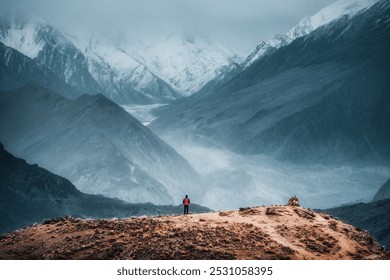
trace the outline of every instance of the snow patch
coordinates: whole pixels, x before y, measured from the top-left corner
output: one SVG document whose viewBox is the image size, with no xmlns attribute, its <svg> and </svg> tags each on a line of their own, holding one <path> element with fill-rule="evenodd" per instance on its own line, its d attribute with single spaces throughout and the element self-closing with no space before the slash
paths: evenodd
<svg viewBox="0 0 390 280">
<path fill-rule="evenodd" d="M 275 38 L 270 40 L 261 42 L 247 57 L 242 64 L 244 67 L 248 67 L 254 62 L 263 56 L 271 49 L 277 49 L 287 45 L 298 38 L 307 35 L 318 28 L 331 22 L 343 16 L 347 15 L 351 17 L 375 4 L 379 0 L 340 0 L 321 10 L 312 16 L 306 17 L 303 19 L 287 33 L 276 35 Z"/>
<path fill-rule="evenodd" d="M 370 7 L 375 4 L 379 0 L 340 0 L 321 10 L 310 18 L 311 25 L 314 31 L 316 29 L 319 27 L 329 23 L 334 20 L 344 15 L 354 16 L 359 12 Z"/>
<path fill-rule="evenodd" d="M 209 81 L 215 77 L 221 72 L 223 68 L 228 66 L 232 63 L 241 61 L 242 57 L 238 52 L 223 45 L 217 42 L 213 42 L 192 36 L 175 33 L 169 37 L 164 41 L 146 49 L 140 52 L 140 56 L 146 66 L 155 73 L 166 80 L 184 96 L 188 96 L 196 92 Z"/>
<path fill-rule="evenodd" d="M 10 22 L 10 28 L 5 32 L 0 34 L 0 41 L 4 43 L 7 46 L 13 48 L 17 50 L 26 56 L 31 58 L 35 58 L 43 48 L 45 42 L 39 39 L 38 34 L 39 27 L 37 24 L 29 22 L 27 23 L 20 23 Z"/>
</svg>

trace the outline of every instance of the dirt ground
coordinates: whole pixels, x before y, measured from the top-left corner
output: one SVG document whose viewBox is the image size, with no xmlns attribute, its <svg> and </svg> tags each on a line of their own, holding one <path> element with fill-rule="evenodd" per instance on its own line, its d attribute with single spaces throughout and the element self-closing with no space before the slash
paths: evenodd
<svg viewBox="0 0 390 280">
<path fill-rule="evenodd" d="M 242 209 L 238 210 L 181 216 L 140 217 L 137 218 L 87 220 L 67 218 L 49 220 L 39 225 L 35 225 L 0 237 L 0 259 L 160 259 L 190 259 L 194 260 L 203 259 L 296 259 L 300 260 L 309 259 L 390 259 L 389 255 L 368 233 L 333 218 L 326 214 L 320 214 L 305 208 L 289 206 L 269 206 Z"/>
</svg>

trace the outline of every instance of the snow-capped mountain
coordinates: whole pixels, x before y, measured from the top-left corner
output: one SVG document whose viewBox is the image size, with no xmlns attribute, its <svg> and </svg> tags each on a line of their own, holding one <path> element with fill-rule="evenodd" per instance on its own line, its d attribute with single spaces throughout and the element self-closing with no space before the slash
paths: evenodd
<svg viewBox="0 0 390 280">
<path fill-rule="evenodd" d="M 0 40 L 7 46 L 17 50 L 26 56 L 32 59 L 36 58 L 41 50 L 44 48 L 45 42 L 41 36 L 39 36 L 39 26 L 44 23 L 38 21 L 35 23 L 16 20 L 12 22 L 2 19 L 0 22 Z"/>
<path fill-rule="evenodd" d="M 340 0 L 324 8 L 312 16 L 305 17 L 295 26 L 286 33 L 282 34 L 277 34 L 273 39 L 259 43 L 254 50 L 250 52 L 248 56 L 240 62 L 235 64 L 232 64 L 209 81 L 200 90 L 203 96 L 211 92 L 215 91 L 240 73 L 262 57 L 271 53 L 280 48 L 288 45 L 296 39 L 309 34 L 318 28 L 338 19 L 343 16 L 347 16 L 350 18 L 358 13 L 363 11 L 375 4 L 379 0 Z M 173 103 L 170 110 L 174 110 L 174 108 L 177 104 Z"/>
<path fill-rule="evenodd" d="M 87 66 L 86 59 L 80 51 L 58 30 L 43 21 L 34 19 L 30 20 L 11 20 L 9 30 L 4 30 L 5 37 L 0 39 L 7 42 L 7 37 L 15 38 L 14 34 L 22 33 L 23 34 L 18 45 L 14 39 L 15 44 L 10 46 L 31 58 L 39 65 L 43 68 L 48 69 L 56 74 L 60 78 L 68 84 L 76 88 L 81 93 L 95 93 L 100 92 L 99 84 L 93 78 Z M 24 39 L 27 35 L 31 39 L 28 47 L 36 51 L 34 52 L 23 52 L 28 48 L 24 46 L 28 43 Z M 33 48 L 33 42 L 37 45 Z"/>
<path fill-rule="evenodd" d="M 146 68 L 142 63 L 138 62 L 112 44 L 102 39 L 88 38 L 87 44 L 76 40 L 74 36 L 62 33 L 45 22 L 40 20 L 29 20 L 16 18 L 12 20 L 2 20 L 0 28 L 0 41 L 35 61 L 41 68 L 52 72 L 69 85 L 73 86 L 79 93 L 101 93 L 120 104 L 137 103 L 162 103 L 176 99 L 178 96 L 173 88 Z"/>
<path fill-rule="evenodd" d="M 326 208 L 339 204 L 373 197 L 377 189 L 368 191 L 371 186 L 388 179 L 390 152 L 390 82 L 389 75 L 390 71 L 388 43 L 390 39 L 390 6 L 388 1 L 383 1 L 351 18 L 343 17 L 317 29 L 308 35 L 298 39 L 258 60 L 233 78 L 207 93 L 201 91 L 176 103 L 175 107 L 165 108 L 158 119 L 154 120 L 148 127 L 182 154 L 203 175 L 206 166 L 217 180 L 208 179 L 207 198 L 209 202 L 223 192 L 225 201 L 232 205 L 237 201 L 251 203 L 270 203 L 263 200 L 270 198 L 274 201 L 293 192 L 303 198 L 311 207 Z M 364 169 L 356 168 L 361 164 L 370 171 L 358 179 Z M 264 170 L 273 170 L 268 175 Z"/>
<path fill-rule="evenodd" d="M 112 41 L 97 35 L 75 35 L 67 35 L 69 39 L 83 54 L 86 58 L 89 71 L 104 92 L 113 100 L 121 99 L 126 100 L 126 95 L 130 94 L 135 97 L 137 103 L 164 103 L 173 101 L 179 97 L 178 93 L 166 82 L 147 68 L 144 64 L 135 58 L 123 49 Z"/>
<path fill-rule="evenodd" d="M 243 68 L 250 66 L 255 61 L 274 50 L 287 45 L 298 38 L 306 35 L 317 29 L 319 27 L 327 24 L 343 16 L 351 17 L 375 4 L 379 0 L 340 0 L 324 8 L 312 16 L 305 17 L 295 26 L 291 30 L 284 34 L 278 34 L 272 40 L 264 41 L 257 45 L 255 49 L 246 57 L 242 64 Z"/>
<path fill-rule="evenodd" d="M 12 48 L 7 46 L 0 42 L 0 90 L 8 90 L 20 87 L 29 82 L 34 82 L 45 86 L 63 95 L 71 98 L 75 98 L 81 94 L 73 87 L 67 84 L 50 70 L 41 67 L 32 59 Z"/>
<path fill-rule="evenodd" d="M 74 87 L 79 93 L 101 93 L 117 103 L 124 104 L 134 103 L 139 104 L 162 103 L 169 103 L 183 96 L 191 95 L 233 63 L 237 63 L 243 59 L 237 52 L 217 43 L 177 33 L 162 42 L 152 46 L 142 45 L 142 48 L 122 42 L 119 44 L 96 34 L 70 34 L 61 32 L 43 20 L 15 18 L 11 20 L 2 19 L 0 23 L 0 42 L 9 47 L 14 49 L 35 61 L 41 68 L 52 72 L 69 85 Z"/>
<path fill-rule="evenodd" d="M 266 154 L 282 160 L 345 160 L 390 158 L 389 100 L 389 53 L 387 45 L 390 27 L 388 19 L 390 9 L 388 1 L 383 1 L 352 17 L 343 17 L 317 29 L 306 36 L 295 40 L 287 46 L 279 49 L 257 61 L 210 94 L 198 93 L 181 102 L 172 110 L 168 111 L 148 126 L 161 137 L 169 142 L 168 137 L 205 139 L 234 151 L 246 154 Z"/>
<path fill-rule="evenodd" d="M 89 72 L 85 58 L 79 50 L 57 30 L 42 20 L 33 19 L 29 20 L 18 18 L 11 19 L 3 19 L 0 29 L 0 39 L 5 45 L 14 49 L 33 60 L 43 71 L 50 71 L 67 84 L 75 88 L 80 93 L 94 93 L 99 92 L 99 86 Z"/>
<path fill-rule="evenodd" d="M 178 32 L 171 35 L 165 40 L 140 52 L 140 59 L 155 73 L 162 77 L 167 81 L 179 92 L 184 96 L 188 96 L 200 90 L 206 83 L 214 78 L 232 64 L 238 63 L 242 60 L 242 56 L 238 52 L 219 43 L 203 39 L 188 33 Z"/>
</svg>

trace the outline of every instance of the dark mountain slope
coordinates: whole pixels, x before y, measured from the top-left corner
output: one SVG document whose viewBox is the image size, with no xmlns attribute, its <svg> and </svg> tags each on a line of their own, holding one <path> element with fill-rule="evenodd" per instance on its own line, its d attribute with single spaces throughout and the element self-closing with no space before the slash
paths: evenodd
<svg viewBox="0 0 390 280">
<path fill-rule="evenodd" d="M 35 164 L 31 166 L 23 160 L 13 156 L 5 150 L 2 144 L 0 144 L 0 205 L 2 216 L 0 223 L 0 233 L 6 232 L 24 227 L 33 223 L 41 222 L 46 219 L 61 217 L 68 215 L 75 217 L 90 218 L 105 218 L 116 217 L 121 218 L 130 216 L 143 215 L 172 214 L 181 213 L 183 207 L 179 206 L 157 206 L 150 204 L 130 204 L 119 200 L 107 198 L 102 196 L 85 194 L 79 191 L 66 179 L 51 173 Z M 191 212 L 205 212 L 210 210 L 196 205 L 191 205 Z"/>
<path fill-rule="evenodd" d="M 386 199 L 369 203 L 361 203 L 345 206 L 324 210 L 327 212 L 340 219 L 357 227 L 364 229 L 368 231 L 380 242 L 388 248 L 390 247 L 390 199 Z"/>
<path fill-rule="evenodd" d="M 0 90 L 10 90 L 18 88 L 29 82 L 34 82 L 45 86 L 50 89 L 59 93 L 64 96 L 71 98 L 76 98 L 81 94 L 74 88 L 67 84 L 52 72 L 39 66 L 34 60 L 7 46 L 0 42 Z"/>
<path fill-rule="evenodd" d="M 0 92 L 0 139 L 9 149 L 12 153 L 31 162 L 35 162 L 53 172 L 70 179 L 81 191 L 96 194 L 103 194 L 107 196 L 120 198 L 129 202 L 150 202 L 161 204 L 179 203 L 182 196 L 186 193 L 198 193 L 198 176 L 186 161 L 170 147 L 119 106 L 112 102 L 102 95 L 83 95 L 75 101 L 68 100 L 46 89 L 34 84 L 30 84 L 15 91 Z"/>
<path fill-rule="evenodd" d="M 168 111 L 149 126 L 164 139 L 198 138 L 244 154 L 269 154 L 279 159 L 298 160 L 317 160 L 340 161 L 362 159 L 374 160 L 390 158 L 390 75 L 390 54 L 387 42 L 390 42 L 390 4 L 384 0 L 366 11 L 351 18 L 346 17 L 322 27 L 261 59 L 216 91 L 199 97 L 192 97 L 178 106 L 172 111 Z"/>
<path fill-rule="evenodd" d="M 377 201 L 386 199 L 390 199 L 390 179 L 384 184 L 383 184 L 375 195 L 373 199 L 373 201 Z"/>
<path fill-rule="evenodd" d="M 78 96 L 83 93 L 94 94 L 100 93 L 112 100 L 121 104 L 137 103 L 141 104 L 156 103 L 165 103 L 179 97 L 178 93 L 167 83 L 148 70 L 143 64 L 124 54 L 122 50 L 109 48 L 100 53 L 90 53 L 86 46 L 79 45 L 73 36 L 66 35 L 46 22 L 41 20 L 24 18 L 20 16 L 15 18 L 0 18 L 0 42 L 23 53 L 33 61 L 40 71 L 53 73 L 57 79 L 70 88 L 75 88 Z M 115 69 L 115 63 L 111 64 L 103 58 L 104 53 L 114 51 L 111 56 L 119 56 L 126 60 L 123 64 L 127 69 Z M 22 77 L 16 76 L 14 80 L 20 86 L 26 82 Z M 17 68 L 24 65 L 15 60 L 11 67 Z M 67 97 L 75 97 L 66 92 L 53 89 Z M 90 41 L 90 47 L 100 43 L 98 42 Z M 17 69 L 23 75 L 29 75 L 22 69 Z M 52 82 L 51 77 L 47 77 L 48 82 Z M 42 81 L 31 80 L 46 85 Z M 12 70 L 7 69 L 7 73 Z M 4 89 L 14 89 L 15 87 Z"/>
</svg>

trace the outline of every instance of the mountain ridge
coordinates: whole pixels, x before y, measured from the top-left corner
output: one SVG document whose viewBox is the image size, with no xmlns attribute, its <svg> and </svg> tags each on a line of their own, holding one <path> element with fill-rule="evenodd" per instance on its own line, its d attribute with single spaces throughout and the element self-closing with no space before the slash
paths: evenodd
<svg viewBox="0 0 390 280">
<path fill-rule="evenodd" d="M 380 187 L 378 191 L 375 195 L 372 200 L 374 201 L 378 201 L 386 199 L 390 199 L 390 179 L 389 179 Z"/>
<path fill-rule="evenodd" d="M 322 210 L 345 222 L 368 231 L 382 244 L 386 246 L 386 248 L 390 248 L 390 223 L 388 218 L 390 214 L 390 198 L 371 202 L 363 203 L 358 203 Z"/>
<path fill-rule="evenodd" d="M 184 96 L 191 94 L 211 79 L 227 65 L 241 59 L 236 52 L 216 43 L 208 43 L 200 39 L 190 42 L 172 39 L 139 49 L 133 45 L 123 42 L 117 44 L 97 34 L 73 34 L 63 33 L 43 20 L 29 19 L 20 16 L 16 18 L 2 18 L 0 24 L 0 42 L 22 53 L 36 62 L 42 70 L 49 70 L 53 72 L 64 82 L 79 92 L 92 94 L 101 93 L 120 104 L 142 104 L 169 103 Z"/>
<path fill-rule="evenodd" d="M 389 7 L 387 1 L 383 1 L 350 19 L 345 17 L 319 28 L 305 37 L 298 38 L 292 43 L 257 61 L 229 81 L 208 94 L 200 93 L 178 103 L 176 107 L 162 115 L 149 126 L 168 143 L 171 136 L 187 138 L 194 134 L 199 138 L 208 138 L 211 143 L 215 142 L 225 148 L 244 154 L 269 154 L 283 160 L 318 159 L 316 158 L 340 160 L 335 155 L 352 159 L 361 157 L 374 158 L 389 157 L 388 139 L 390 130 L 386 122 L 389 104 L 388 87 L 388 66 L 385 62 L 389 55 L 383 42 L 386 41 L 389 27 L 385 20 L 389 12 Z"/>
<path fill-rule="evenodd" d="M 380 0 L 340 0 L 322 9 L 315 14 L 304 18 L 286 33 L 276 34 L 274 38 L 269 40 L 260 42 L 240 63 L 226 68 L 213 79 L 204 85 L 200 90 L 203 95 L 216 90 L 236 76 L 258 60 L 271 54 L 278 49 L 286 46 L 293 42 L 294 40 L 309 34 L 318 28 L 342 17 L 346 17 L 350 18 L 366 10 Z M 173 110 L 176 105 L 175 101 L 172 105 Z M 162 110 L 156 110 L 157 114 Z"/>
<path fill-rule="evenodd" d="M 73 99 L 80 95 L 80 92 L 63 81 L 53 72 L 47 69 L 43 69 L 32 59 L 26 56 L 14 49 L 6 46 L 0 41 L 0 70 L 2 74 L 0 81 L 0 90 L 10 90 L 21 87 L 27 83 L 33 82 L 41 84 L 55 91 L 60 93 L 64 96 Z"/>
<path fill-rule="evenodd" d="M 294 40 L 309 34 L 316 29 L 344 16 L 351 17 L 369 8 L 380 0 L 340 0 L 322 9 L 314 15 L 305 17 L 295 26 L 286 33 L 282 34 L 277 34 L 274 39 L 262 42 L 242 61 L 243 69 L 249 66 L 257 60 L 275 50 L 290 44 Z"/>
<path fill-rule="evenodd" d="M 110 197 L 118 197 L 129 202 L 153 202 L 157 204 L 170 204 L 177 201 L 187 192 L 198 193 L 198 175 L 190 166 L 175 150 L 160 139 L 122 108 L 102 95 L 83 95 L 74 101 L 69 100 L 38 85 L 31 84 L 14 91 L 0 93 L 1 106 L 0 119 L 0 139 L 15 155 L 37 163 L 53 172 L 69 179 L 84 192 L 95 194 L 103 194 Z"/>
<path fill-rule="evenodd" d="M 35 223 L 40 223 L 45 220 L 59 217 L 70 216 L 87 219 L 90 218 L 123 218 L 131 216 L 142 215 L 173 214 L 181 213 L 182 208 L 179 206 L 158 206 L 150 203 L 146 204 L 130 204 L 120 200 L 112 199 L 98 195 L 91 195 L 80 192 L 70 181 L 57 175 L 51 173 L 35 164 L 28 164 L 25 160 L 17 158 L 12 155 L 5 150 L 3 145 L 0 142 L 0 204 L 2 211 L 2 218 L 0 222 L 0 234 L 15 230 Z M 191 207 L 192 212 L 205 211 L 210 210 L 194 204 Z"/>
<path fill-rule="evenodd" d="M 240 259 L 244 260 L 277 259 L 389 259 L 390 255 L 366 232 L 334 219 L 327 214 L 318 213 L 306 208 L 294 206 L 265 206 L 212 213 L 111 220 L 83 220 L 71 218 L 49 220 L 40 225 L 35 225 L 16 232 L 0 236 L 0 259 L 127 259 L 150 260 L 174 260 L 185 259 L 189 260 L 206 259 Z"/>
</svg>

